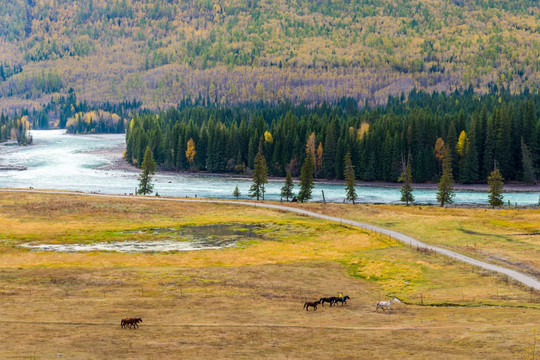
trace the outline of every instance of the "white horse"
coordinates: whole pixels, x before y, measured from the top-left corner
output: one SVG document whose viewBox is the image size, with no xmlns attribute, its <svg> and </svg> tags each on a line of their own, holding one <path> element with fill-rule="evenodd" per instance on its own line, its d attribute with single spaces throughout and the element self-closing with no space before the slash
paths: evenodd
<svg viewBox="0 0 540 360">
<path fill-rule="evenodd" d="M 384 312 L 386 309 L 390 310 L 393 303 L 400 303 L 402 302 L 398 299 L 394 297 L 392 300 L 388 301 L 380 301 L 377 303 L 376 310 L 377 310 L 380 308 L 382 308 Z"/>
</svg>

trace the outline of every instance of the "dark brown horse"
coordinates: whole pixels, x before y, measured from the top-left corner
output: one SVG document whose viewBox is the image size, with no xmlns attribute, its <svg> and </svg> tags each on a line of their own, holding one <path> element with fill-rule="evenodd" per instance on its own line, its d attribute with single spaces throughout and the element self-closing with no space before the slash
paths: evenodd
<svg viewBox="0 0 540 360">
<path fill-rule="evenodd" d="M 350 297 L 349 296 L 346 296 L 342 297 L 336 297 L 335 303 L 337 306 L 337 303 L 341 303 L 341 305 L 346 304 L 348 299 L 350 299 Z"/>
<path fill-rule="evenodd" d="M 121 328 L 127 328 L 125 327 L 134 328 L 139 328 L 138 323 L 143 321 L 142 320 L 141 318 L 126 318 L 121 320 Z"/>
<path fill-rule="evenodd" d="M 319 300 L 319 301 L 324 308 L 324 303 L 327 302 L 332 306 L 335 302 L 335 299 L 338 299 L 334 297 L 324 297 Z"/>
<path fill-rule="evenodd" d="M 321 303 L 319 299 L 319 301 L 311 302 L 305 302 L 303 308 L 305 308 L 307 312 L 309 309 L 309 307 L 313 307 L 314 312 L 316 309 L 317 311 L 317 306 Z"/>
</svg>

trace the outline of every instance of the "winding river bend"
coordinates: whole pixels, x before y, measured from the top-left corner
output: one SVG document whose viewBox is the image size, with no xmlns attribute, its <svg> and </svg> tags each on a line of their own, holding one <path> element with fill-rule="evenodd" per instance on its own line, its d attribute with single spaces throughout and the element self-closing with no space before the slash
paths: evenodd
<svg viewBox="0 0 540 360">
<path fill-rule="evenodd" d="M 138 183 L 138 171 L 116 166 L 121 157 L 125 139 L 123 134 L 91 135 L 67 135 L 64 130 L 50 130 L 46 131 L 31 131 L 34 141 L 33 145 L 26 147 L 9 146 L 5 144 L 0 144 L 0 176 L 0 188 L 32 188 L 81 191 L 108 194 L 127 194 L 134 193 Z M 161 173 L 154 176 L 155 191 L 164 196 L 213 198 L 220 199 L 230 199 L 237 184 L 243 198 L 248 198 L 251 180 L 246 178 L 175 173 Z M 365 186 L 357 186 L 360 203 L 398 203 L 400 196 L 399 187 Z M 344 184 L 317 183 L 313 192 L 313 201 L 321 201 L 323 190 L 327 202 L 342 202 L 345 195 Z M 503 199 L 517 205 L 533 205 L 538 203 L 540 195 L 540 186 L 529 192 L 506 192 Z M 480 191 L 456 191 L 455 204 L 488 204 L 487 193 Z M 413 193 L 418 204 L 436 204 L 436 189 L 417 188 Z M 279 200 L 283 180 L 270 180 L 266 187 L 266 200 Z"/>
</svg>

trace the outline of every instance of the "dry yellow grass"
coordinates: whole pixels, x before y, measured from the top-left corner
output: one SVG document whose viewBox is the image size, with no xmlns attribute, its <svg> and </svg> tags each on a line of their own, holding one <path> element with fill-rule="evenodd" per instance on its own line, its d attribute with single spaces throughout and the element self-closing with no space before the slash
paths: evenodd
<svg viewBox="0 0 540 360">
<path fill-rule="evenodd" d="M 136 266 L 3 269 L 1 275 L 2 282 L 0 315 L 3 323 L 0 341 L 11 346 L 0 348 L 1 358 L 54 358 L 58 354 L 71 359 L 136 358 L 211 358 L 228 359 L 251 358 L 291 358 L 310 359 L 341 358 L 367 358 L 466 359 L 481 356 L 491 359 L 507 359 L 521 353 L 531 344 L 530 331 L 538 322 L 538 310 L 515 308 L 444 308 L 403 305 L 388 313 L 374 311 L 374 303 L 378 298 L 376 285 L 346 276 L 343 267 L 331 262 L 306 262 L 299 264 L 284 264 L 230 267 L 142 267 Z M 307 312 L 302 309 L 303 302 L 339 292 L 346 291 L 352 299 L 347 305 Z M 126 316 L 143 317 L 139 330 L 120 330 L 119 320 Z"/>
<path fill-rule="evenodd" d="M 53 358 L 59 355 L 71 359 L 136 358 L 207 358 L 230 359 L 255 358 L 373 358 L 462 359 L 473 358 L 506 359 L 523 356 L 532 345 L 531 330 L 539 325 L 539 297 L 498 277 L 486 276 L 473 268 L 439 256 L 427 255 L 382 237 L 318 220 L 275 211 L 219 204 L 183 204 L 134 199 L 110 199 L 69 195 L 11 194 L 0 192 L 0 229 L 0 317 L 3 323 L 0 344 L 10 343 L 9 347 L 0 346 L 0 358 Z M 122 230 L 230 222 L 243 223 L 268 223 L 271 234 L 267 239 L 247 241 L 237 248 L 168 254 L 75 253 L 29 252 L 14 245 L 23 242 L 98 242 L 117 235 Z M 301 310 L 304 301 L 335 295 L 341 290 L 351 296 L 351 303 L 339 308 L 320 308 L 315 312 Z M 389 313 L 375 312 L 375 302 L 396 295 L 407 303 Z M 120 318 L 140 316 L 144 319 L 139 330 L 120 330 Z M 420 306 L 428 304 L 443 305 L 448 303 L 453 306 Z"/>
<path fill-rule="evenodd" d="M 373 224 L 402 232 L 427 243 L 442 246 L 473 257 L 538 276 L 540 275 L 540 209 L 508 209 L 502 210 L 492 209 L 444 208 L 432 206 L 425 206 L 365 205 L 350 206 L 338 204 L 310 204 L 306 207 L 313 211 Z"/>
</svg>

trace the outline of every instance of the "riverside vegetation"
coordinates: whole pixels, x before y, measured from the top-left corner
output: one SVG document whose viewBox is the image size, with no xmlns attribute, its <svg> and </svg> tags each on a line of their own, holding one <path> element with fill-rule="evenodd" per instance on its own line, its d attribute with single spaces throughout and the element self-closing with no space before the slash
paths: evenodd
<svg viewBox="0 0 540 360">
<path fill-rule="evenodd" d="M 435 182 L 441 177 L 445 145 L 452 159 L 451 166 L 453 178 L 462 183 L 485 183 L 496 161 L 504 180 L 534 183 L 539 175 L 540 161 L 540 95 L 528 93 L 512 95 L 504 90 L 496 91 L 481 96 L 469 89 L 463 92 L 429 94 L 413 91 L 407 97 L 389 98 L 385 107 L 359 109 L 353 100 L 344 99 L 338 103 L 312 107 L 298 106 L 287 103 L 275 104 L 253 103 L 240 106 L 202 106 L 183 99 L 177 108 L 154 114 L 146 111 L 136 114 L 138 103 L 104 104 L 102 110 L 80 103 L 74 93 L 67 97 L 61 97 L 48 112 L 55 108 L 60 112 L 60 120 L 57 125 L 73 133 L 126 132 L 127 144 L 125 158 L 129 163 L 141 166 L 147 145 L 151 147 L 154 159 L 160 167 L 168 170 L 243 173 L 254 168 L 254 161 L 259 149 L 267 164 L 269 175 L 284 177 L 289 170 L 292 176 L 298 176 L 308 153 L 313 157 L 315 178 L 344 179 L 345 155 L 350 152 L 356 178 L 365 181 L 381 180 L 395 182 L 400 177 L 406 157 L 414 182 Z M 35 128 L 40 128 L 41 115 L 23 110 L 23 116 L 0 116 L 0 141 L 11 138 L 23 144 L 27 142 L 29 123 Z M 128 117 L 133 117 L 126 128 L 125 122 Z"/>
<path fill-rule="evenodd" d="M 472 351 L 493 359 L 522 358 L 534 347 L 532 331 L 538 311 L 539 295 L 505 280 L 443 257 L 423 253 L 381 236 L 323 221 L 266 209 L 220 204 L 192 204 L 126 197 L 116 199 L 66 194 L 13 193 L 2 191 L 0 195 L 0 219 L 4 225 L 0 230 L 0 268 L 3 329 L 0 340 L 10 342 L 10 347 L 0 350 L 3 356 L 48 356 L 81 357 L 126 356 L 142 358 L 179 352 L 188 357 L 287 357 L 321 359 L 340 353 L 344 356 L 368 356 L 373 359 L 404 356 L 426 359 L 445 354 L 450 358 L 470 358 Z M 30 251 L 17 246 L 24 243 L 85 243 L 133 240 L 159 240 L 171 233 L 144 230 L 230 223 L 245 224 L 264 224 L 258 237 L 241 242 L 234 248 L 179 253 L 125 254 L 111 252 L 67 253 Z M 423 227 L 425 212 L 414 207 L 302 204 L 309 209 L 354 218 L 368 217 L 379 223 L 397 215 L 398 223 L 436 235 L 430 227 Z M 491 229 L 490 248 L 504 247 L 510 243 L 500 237 L 516 231 L 514 227 L 535 227 L 538 210 L 519 210 L 520 221 L 516 222 L 517 211 L 475 211 L 475 218 L 489 226 L 494 214 L 499 225 Z M 446 231 L 445 239 L 453 247 L 463 233 L 455 221 L 472 221 L 470 216 L 462 216 L 463 209 L 430 208 Z M 304 312 L 301 306 L 306 300 L 346 290 L 352 302 L 331 311 Z M 127 334 L 119 327 L 120 319 L 131 316 L 144 318 L 144 326 Z M 390 299 L 395 296 L 405 303 L 386 313 L 374 311 L 377 301 Z M 532 240 L 531 262 L 538 247 Z M 334 340 L 321 345 L 314 337 Z"/>
<path fill-rule="evenodd" d="M 437 181 L 442 175 L 444 150 L 448 150 L 447 176 L 463 183 L 485 183 L 495 161 L 505 180 L 534 183 L 540 166 L 540 96 L 536 94 L 512 95 L 503 91 L 481 96 L 469 90 L 462 93 L 442 94 L 429 94 L 413 91 L 405 98 L 390 98 L 385 107 L 359 109 L 352 103 L 347 102 L 311 108 L 286 104 L 277 105 L 251 104 L 235 107 L 193 106 L 183 103 L 176 109 L 170 109 L 159 114 L 144 114 L 134 117 L 126 129 L 126 161 L 139 166 L 142 162 L 145 149 L 150 144 L 157 163 L 170 170 L 195 170 L 219 173 L 244 173 L 246 168 L 253 169 L 257 152 L 264 157 L 270 175 L 285 176 L 288 170 L 294 176 L 299 176 L 306 158 L 313 157 L 313 177 L 329 179 L 344 179 L 345 155 L 349 153 L 356 178 L 365 181 L 382 180 L 396 183 L 401 173 L 405 157 L 409 160 L 413 182 Z M 196 153 L 189 164 L 186 155 L 187 144 L 191 140 Z"/>
</svg>

